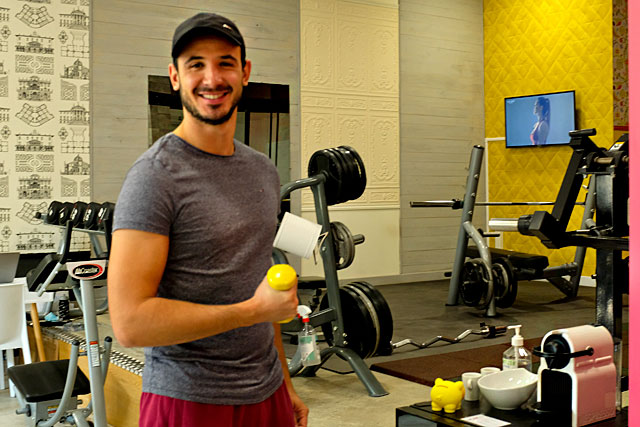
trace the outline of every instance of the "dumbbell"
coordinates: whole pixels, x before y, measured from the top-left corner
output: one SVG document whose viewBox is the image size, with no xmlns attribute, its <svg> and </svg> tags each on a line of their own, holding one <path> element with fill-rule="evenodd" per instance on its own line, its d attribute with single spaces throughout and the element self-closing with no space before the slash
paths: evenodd
<svg viewBox="0 0 640 427">
<path fill-rule="evenodd" d="M 78 201 L 74 203 L 69 218 L 71 222 L 73 227 L 77 227 L 82 228 L 83 226 L 83 219 L 85 211 L 87 207 L 87 202 Z"/>
<path fill-rule="evenodd" d="M 57 201 L 52 201 L 47 209 L 47 213 L 44 219 L 43 219 L 45 224 L 58 224 L 58 215 L 64 203 Z"/>
<path fill-rule="evenodd" d="M 83 228 L 90 230 L 94 230 L 98 229 L 98 215 L 101 205 L 94 202 L 90 202 L 85 209 L 82 221 L 83 224 Z"/>
<path fill-rule="evenodd" d="M 58 213 L 58 217 L 57 224 L 60 225 L 66 225 L 67 221 L 70 219 L 71 213 L 73 209 L 74 203 L 68 202 L 64 202 Z"/>
<path fill-rule="evenodd" d="M 105 202 L 100 205 L 98 212 L 98 220 L 97 218 L 98 229 L 102 229 L 106 232 L 105 227 L 110 226 L 109 223 L 111 222 L 115 208 L 115 204 L 111 202 Z"/>
<path fill-rule="evenodd" d="M 267 281 L 272 288 L 279 291 L 286 291 L 292 288 L 296 282 L 297 274 L 295 270 L 288 264 L 276 264 L 269 268 L 267 275 Z M 289 323 L 294 318 L 291 318 L 277 322 L 279 323 Z"/>
</svg>

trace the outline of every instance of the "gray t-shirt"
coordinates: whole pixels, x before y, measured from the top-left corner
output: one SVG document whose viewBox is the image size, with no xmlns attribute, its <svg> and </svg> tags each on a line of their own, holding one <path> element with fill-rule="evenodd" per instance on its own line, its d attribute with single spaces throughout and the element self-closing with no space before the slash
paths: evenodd
<svg viewBox="0 0 640 427">
<path fill-rule="evenodd" d="M 216 156 L 198 149 L 171 133 L 162 137 L 136 161 L 128 173 L 117 201 L 113 229 L 135 229 L 169 236 L 170 246 L 165 270 L 158 289 L 157 296 L 197 303 L 222 305 L 236 303 L 251 298 L 271 264 L 271 253 L 280 202 L 277 170 L 266 156 L 235 140 L 235 153 L 230 156 Z M 145 348 L 145 367 L 143 375 L 143 391 L 196 402 L 216 404 L 248 404 L 260 402 L 268 397 L 282 384 L 283 376 L 274 341 L 273 326 L 269 323 L 260 323 L 191 342 L 176 345 Z M 135 286 L 136 278 L 131 276 L 130 286 Z"/>
</svg>

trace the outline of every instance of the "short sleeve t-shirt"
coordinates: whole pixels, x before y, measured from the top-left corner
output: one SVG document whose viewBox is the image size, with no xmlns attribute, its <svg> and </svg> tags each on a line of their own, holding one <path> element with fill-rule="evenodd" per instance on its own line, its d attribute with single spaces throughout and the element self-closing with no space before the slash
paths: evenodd
<svg viewBox="0 0 640 427">
<path fill-rule="evenodd" d="M 234 155 L 218 156 L 200 150 L 171 133 L 162 137 L 134 163 L 126 177 L 116 205 L 113 230 L 135 229 L 169 236 L 169 254 L 157 295 L 163 298 L 218 305 L 232 304 L 251 298 L 271 264 L 271 250 L 280 202 L 278 172 L 266 156 L 236 141 Z M 264 400 L 282 384 L 283 376 L 276 348 L 273 344 L 274 334 L 271 323 L 260 323 L 191 342 L 176 345 L 145 348 L 145 367 L 143 375 L 143 391 L 190 401 L 214 404 L 251 404 Z M 130 277 L 130 286 L 136 286 L 136 277 Z"/>
</svg>

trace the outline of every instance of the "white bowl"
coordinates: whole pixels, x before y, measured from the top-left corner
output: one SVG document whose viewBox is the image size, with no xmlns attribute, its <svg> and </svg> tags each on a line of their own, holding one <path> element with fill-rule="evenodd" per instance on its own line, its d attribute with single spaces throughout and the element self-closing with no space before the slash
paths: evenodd
<svg viewBox="0 0 640 427">
<path fill-rule="evenodd" d="M 478 386 L 483 396 L 497 409 L 508 410 L 516 409 L 530 397 L 536 387 L 538 376 L 523 368 L 518 368 L 498 372 L 486 375 L 482 377 L 478 380 Z"/>
</svg>

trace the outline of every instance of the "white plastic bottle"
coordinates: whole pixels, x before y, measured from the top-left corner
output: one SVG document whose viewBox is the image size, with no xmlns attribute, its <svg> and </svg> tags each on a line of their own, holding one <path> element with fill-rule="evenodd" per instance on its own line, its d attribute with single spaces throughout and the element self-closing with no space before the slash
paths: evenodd
<svg viewBox="0 0 640 427">
<path fill-rule="evenodd" d="M 508 329 L 514 329 L 515 333 L 511 341 L 512 346 L 503 353 L 503 370 L 520 368 L 524 368 L 531 372 L 532 370 L 532 355 L 530 351 L 526 349 L 523 345 L 524 340 L 520 332 L 521 325 L 515 325 L 511 326 L 508 326 Z"/>
<path fill-rule="evenodd" d="M 299 335 L 298 348 L 303 367 L 318 365 L 321 363 L 320 353 L 317 346 L 317 335 L 314 328 L 309 322 L 309 315 L 311 310 L 305 306 L 299 306 L 298 311 L 302 318 L 303 328 Z"/>
</svg>

